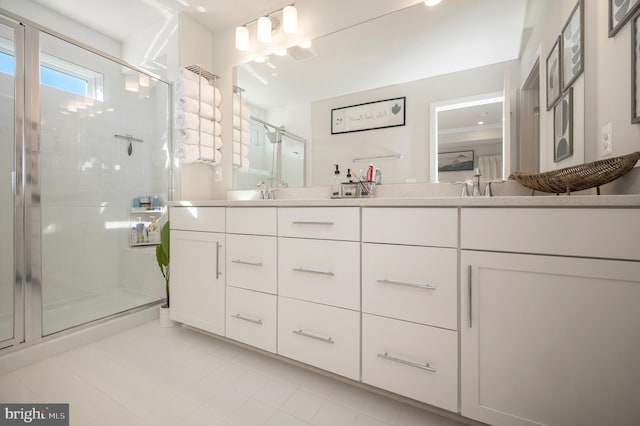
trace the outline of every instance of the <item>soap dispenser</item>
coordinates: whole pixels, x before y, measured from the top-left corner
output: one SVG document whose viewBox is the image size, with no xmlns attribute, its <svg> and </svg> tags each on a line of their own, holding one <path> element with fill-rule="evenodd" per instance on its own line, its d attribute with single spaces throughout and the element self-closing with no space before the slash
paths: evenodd
<svg viewBox="0 0 640 426">
<path fill-rule="evenodd" d="M 357 195 L 357 184 L 353 181 L 351 173 L 351 169 L 347 169 L 347 173 L 346 177 L 349 181 L 342 183 L 342 196 L 346 198 L 355 198 Z"/>
<path fill-rule="evenodd" d="M 340 198 L 341 196 L 341 181 L 339 168 L 338 164 L 335 164 L 335 168 L 334 175 L 332 179 L 331 190 L 331 198 Z"/>
</svg>

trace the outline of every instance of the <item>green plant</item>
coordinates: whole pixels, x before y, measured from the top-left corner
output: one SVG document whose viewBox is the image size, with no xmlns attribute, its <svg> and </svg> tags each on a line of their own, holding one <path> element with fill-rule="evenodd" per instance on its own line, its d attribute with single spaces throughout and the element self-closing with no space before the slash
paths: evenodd
<svg viewBox="0 0 640 426">
<path fill-rule="evenodd" d="M 165 307 L 169 307 L 170 305 L 169 271 L 170 251 L 170 231 L 169 220 L 163 226 L 161 230 L 161 244 L 156 246 L 156 259 L 162 274 L 165 279 L 166 301 Z"/>
</svg>

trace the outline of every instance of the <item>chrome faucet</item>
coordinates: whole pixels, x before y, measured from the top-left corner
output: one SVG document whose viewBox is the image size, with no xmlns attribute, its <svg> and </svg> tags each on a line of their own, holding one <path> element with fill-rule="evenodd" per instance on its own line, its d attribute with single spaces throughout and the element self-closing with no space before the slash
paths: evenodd
<svg viewBox="0 0 640 426">
<path fill-rule="evenodd" d="M 474 179 L 473 185 L 472 196 L 474 197 L 478 197 L 481 195 L 480 190 L 480 178 L 481 174 L 479 168 L 474 169 L 474 175 L 475 181 Z"/>
<path fill-rule="evenodd" d="M 264 181 L 260 181 L 257 186 L 259 188 L 260 192 L 260 199 L 262 200 L 275 199 L 274 195 L 273 190 L 269 189 L 267 183 Z"/>
</svg>

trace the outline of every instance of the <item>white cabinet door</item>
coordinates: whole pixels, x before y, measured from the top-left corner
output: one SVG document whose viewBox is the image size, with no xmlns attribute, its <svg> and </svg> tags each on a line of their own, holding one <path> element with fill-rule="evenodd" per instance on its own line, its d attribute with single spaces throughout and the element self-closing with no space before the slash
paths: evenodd
<svg viewBox="0 0 640 426">
<path fill-rule="evenodd" d="M 463 251 L 461 259 L 461 409 L 462 415 L 494 425 L 633 425 L 637 424 L 640 417 L 640 287 L 640 263 L 589 259 Z"/>
<path fill-rule="evenodd" d="M 171 230 L 170 286 L 170 315 L 173 320 L 217 334 L 224 335 L 225 307 L 225 282 L 224 269 L 225 261 L 224 234 L 214 233 Z"/>
<path fill-rule="evenodd" d="M 356 242 L 345 241 L 311 240 L 292 238 L 278 238 L 279 259 L 278 264 L 278 290 L 280 295 L 356 310 L 360 310 L 360 244 Z"/>
<path fill-rule="evenodd" d="M 458 300 L 457 279 L 457 249 L 391 245 L 363 243 L 362 248 L 362 308 L 364 312 L 456 330 L 458 322 L 457 307 Z"/>
<path fill-rule="evenodd" d="M 282 355 L 355 380 L 360 380 L 360 316 L 359 312 L 282 297 L 278 297 L 278 353 Z"/>
<path fill-rule="evenodd" d="M 275 294 L 277 290 L 277 237 L 263 236 L 226 234 L 227 248 L 226 252 L 227 262 L 227 284 L 252 290 Z"/>
<path fill-rule="evenodd" d="M 226 336 L 233 339 L 270 352 L 276 352 L 276 339 L 277 297 L 273 295 L 227 286 L 227 307 Z"/>
<path fill-rule="evenodd" d="M 369 384 L 436 406 L 452 411 L 458 412 L 458 332 L 366 314 L 362 314 L 362 381 Z"/>
</svg>

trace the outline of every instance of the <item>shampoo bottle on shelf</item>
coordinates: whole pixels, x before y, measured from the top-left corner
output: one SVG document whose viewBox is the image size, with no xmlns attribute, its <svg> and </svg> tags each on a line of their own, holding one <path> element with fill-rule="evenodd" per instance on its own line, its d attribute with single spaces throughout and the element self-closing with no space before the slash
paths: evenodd
<svg viewBox="0 0 640 426">
<path fill-rule="evenodd" d="M 341 196 L 341 186 L 342 188 L 339 167 L 336 163 L 331 186 L 331 198 L 340 198 Z"/>
</svg>

